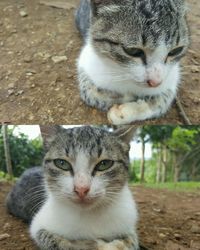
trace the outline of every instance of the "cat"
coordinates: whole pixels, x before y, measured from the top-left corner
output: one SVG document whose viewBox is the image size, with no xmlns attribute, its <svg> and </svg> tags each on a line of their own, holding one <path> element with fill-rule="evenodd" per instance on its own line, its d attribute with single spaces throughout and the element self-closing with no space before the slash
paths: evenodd
<svg viewBox="0 0 200 250">
<path fill-rule="evenodd" d="M 39 248 L 43 250 L 137 250 L 139 249 L 136 227 L 138 218 L 136 205 L 128 185 L 129 151 L 129 143 L 133 136 L 135 129 L 133 126 L 126 126 L 113 132 L 101 128 L 86 126 L 69 129 L 65 129 L 59 126 L 41 126 L 41 131 L 43 138 L 46 153 L 43 162 L 43 170 L 39 167 L 27 170 L 16 184 L 7 199 L 7 206 L 9 212 L 29 222 L 30 222 L 30 233 Z M 33 215 L 32 210 L 36 213 Z"/>
<path fill-rule="evenodd" d="M 77 64 L 80 93 L 82 100 L 90 106 L 95 107 L 103 111 L 108 111 L 107 115 L 109 122 L 116 125 L 125 124 L 129 124 L 135 121 L 159 117 L 163 115 L 168 111 L 176 96 L 180 81 L 181 76 L 179 63 L 181 58 L 186 54 L 190 42 L 189 35 L 189 30 L 186 18 L 186 6 L 184 0 L 126 0 L 122 1 L 118 0 L 81 0 L 80 5 L 76 13 L 76 23 L 78 28 L 84 39 L 85 43 L 78 59 Z"/>
</svg>

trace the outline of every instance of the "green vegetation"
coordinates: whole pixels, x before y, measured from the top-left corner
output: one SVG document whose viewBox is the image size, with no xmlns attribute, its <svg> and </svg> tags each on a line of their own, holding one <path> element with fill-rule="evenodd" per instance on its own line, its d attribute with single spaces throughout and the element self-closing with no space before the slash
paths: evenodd
<svg viewBox="0 0 200 250">
<path fill-rule="evenodd" d="M 183 181 L 200 181 L 200 126 L 166 126 L 145 126 L 141 128 L 138 135 L 138 139 L 142 144 L 142 152 L 143 152 L 141 160 L 136 160 L 131 163 L 131 180 L 139 181 L 142 183 L 160 183 L 173 182 L 175 183 Z M 145 151 L 146 143 L 151 143 L 153 150 L 153 155 L 151 159 L 144 159 L 144 155 Z"/>
<path fill-rule="evenodd" d="M 16 137 L 13 133 L 14 128 L 8 130 L 9 144 L 13 174 L 16 177 L 20 176 L 26 169 L 34 166 L 38 166 L 41 165 L 43 154 L 42 143 L 41 139 L 39 139 L 29 140 L 27 136 L 22 133 Z M 3 136 L 1 132 L 0 134 L 0 160 L 1 158 L 0 165 L 0 171 L 6 173 L 7 171 L 6 167 L 6 163 L 4 151 Z"/>
<path fill-rule="evenodd" d="M 200 192 L 200 182 L 180 182 L 176 183 L 148 183 L 142 184 L 144 187 L 159 189 L 166 189 L 174 191 L 187 192 Z M 135 183 L 135 184 L 132 185 L 136 186 L 141 185 L 141 184 Z"/>
<path fill-rule="evenodd" d="M 13 181 L 17 179 L 14 177 L 12 177 L 8 174 L 2 171 L 0 171 L 0 181 Z"/>
</svg>

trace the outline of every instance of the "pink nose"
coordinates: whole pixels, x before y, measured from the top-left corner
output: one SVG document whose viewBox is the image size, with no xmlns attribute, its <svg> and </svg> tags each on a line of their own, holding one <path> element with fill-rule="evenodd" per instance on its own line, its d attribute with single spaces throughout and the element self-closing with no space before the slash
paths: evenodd
<svg viewBox="0 0 200 250">
<path fill-rule="evenodd" d="M 147 80 L 147 85 L 148 83 L 149 87 L 153 87 L 153 88 L 157 87 L 162 83 L 154 80 Z"/>
<path fill-rule="evenodd" d="M 74 190 L 79 197 L 80 199 L 84 199 L 87 195 L 90 189 L 88 186 L 84 187 L 75 186 Z"/>
</svg>

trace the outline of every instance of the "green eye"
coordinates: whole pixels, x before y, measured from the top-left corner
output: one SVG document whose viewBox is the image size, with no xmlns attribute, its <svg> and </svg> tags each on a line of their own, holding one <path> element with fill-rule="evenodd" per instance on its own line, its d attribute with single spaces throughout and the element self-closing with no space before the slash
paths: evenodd
<svg viewBox="0 0 200 250">
<path fill-rule="evenodd" d="M 184 47 L 180 47 L 176 48 L 169 52 L 168 57 L 172 57 L 177 56 L 183 52 Z"/>
<path fill-rule="evenodd" d="M 54 162 L 55 166 L 63 170 L 67 171 L 71 171 L 72 170 L 72 166 L 71 165 L 68 161 L 61 159 L 56 159 L 52 162 Z"/>
<path fill-rule="evenodd" d="M 100 162 L 96 165 L 95 170 L 98 171 L 104 171 L 112 167 L 114 163 L 114 161 L 110 160 L 104 160 Z"/>
<path fill-rule="evenodd" d="M 136 48 L 124 48 L 123 46 L 124 51 L 129 55 L 133 57 L 140 58 L 141 58 L 145 57 L 145 53 L 142 49 Z"/>
</svg>

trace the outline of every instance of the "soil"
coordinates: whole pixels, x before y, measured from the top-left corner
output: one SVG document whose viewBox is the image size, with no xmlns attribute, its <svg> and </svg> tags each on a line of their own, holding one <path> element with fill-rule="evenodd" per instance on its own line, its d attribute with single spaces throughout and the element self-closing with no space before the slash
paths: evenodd
<svg viewBox="0 0 200 250">
<path fill-rule="evenodd" d="M 140 215 L 140 220 L 138 228 L 139 232 L 139 236 L 141 244 L 145 250 L 185 250 L 189 249 L 194 250 L 200 250 L 200 209 L 199 211 L 200 203 L 200 193 L 189 193 L 175 192 L 164 190 L 160 190 L 145 188 L 141 186 L 132 187 L 135 198 L 137 202 Z M 29 237 L 28 230 L 28 226 L 18 219 L 8 214 L 5 207 L 5 198 L 11 187 L 10 183 L 0 182 L 0 215 L 1 213 L 0 221 L 0 250 L 35 250 L 37 249 L 32 241 Z M 2 235 L 4 235 L 4 239 L 1 239 Z"/>
<path fill-rule="evenodd" d="M 80 99 L 79 94 L 75 68 L 76 60 L 82 46 L 82 42 L 74 24 L 74 12 L 79 0 L 66 0 L 65 2 L 70 4 L 67 9 L 55 8 L 40 4 L 40 0 L 1 0 L 0 3 L 0 110 L 0 122 L 19 124 L 51 124 L 55 123 L 62 124 L 98 124 L 107 123 L 106 114 L 86 106 Z M 183 61 L 183 83 L 179 93 L 182 104 L 192 124 L 200 124 L 200 44 L 200 5 L 199 0 L 188 0 L 189 8 L 188 18 L 191 29 L 191 38 L 192 44 L 186 57 Z M 153 124 L 183 124 L 184 122 L 175 103 L 172 108 L 164 118 L 152 120 L 145 123 Z M 51 59 L 55 56 L 65 56 L 62 62 L 56 63 Z"/>
</svg>

